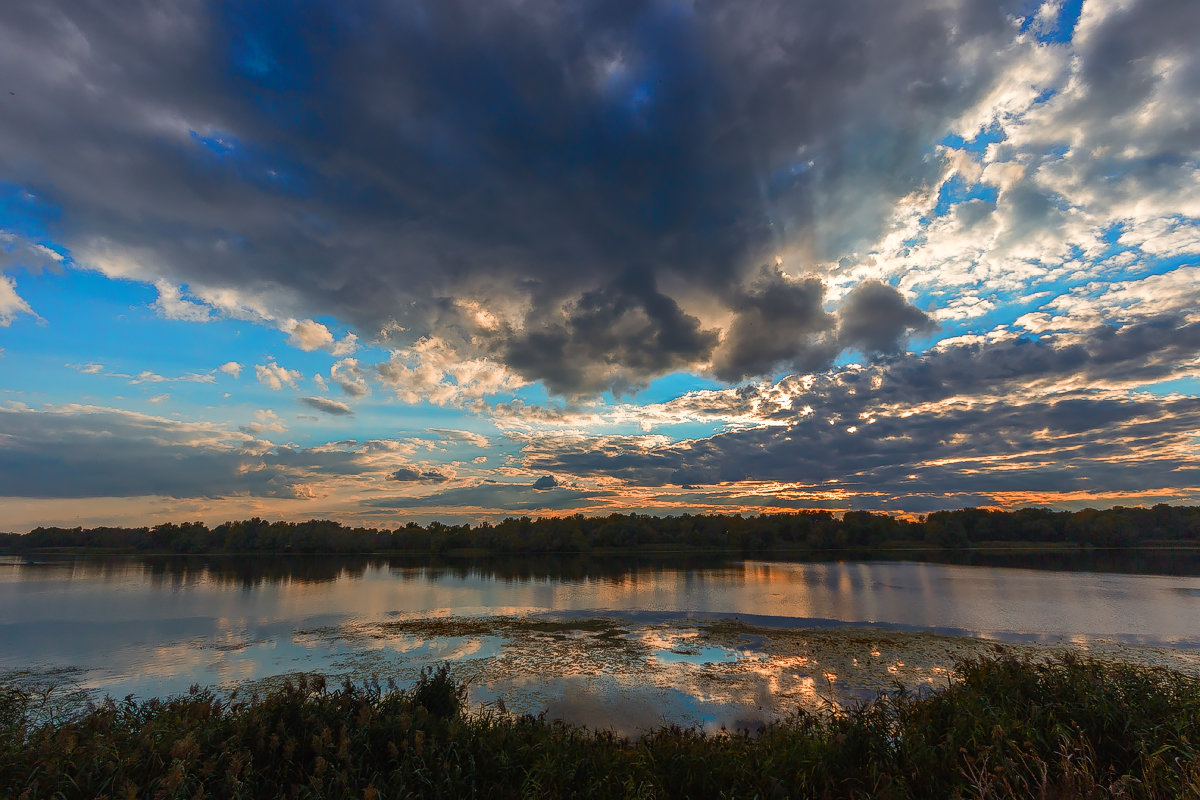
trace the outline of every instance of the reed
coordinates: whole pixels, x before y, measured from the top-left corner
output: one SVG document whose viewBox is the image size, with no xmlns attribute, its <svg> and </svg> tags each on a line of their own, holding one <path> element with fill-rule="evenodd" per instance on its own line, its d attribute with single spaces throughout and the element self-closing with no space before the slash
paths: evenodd
<svg viewBox="0 0 1200 800">
<path fill-rule="evenodd" d="M 1046 660 L 1001 655 L 959 662 L 946 689 L 919 695 L 899 689 L 862 705 L 817 714 L 800 712 L 758 731 L 706 733 L 679 727 L 665 727 L 634 740 L 532 716 L 514 717 L 492 709 L 468 710 L 466 689 L 445 666 L 426 671 L 414 686 L 401 690 L 375 682 L 331 688 L 319 677 L 299 679 L 261 696 L 222 698 L 198 687 L 185 696 L 144 702 L 108 700 L 65 718 L 37 721 L 36 698 L 18 689 L 0 689 L 0 791 L 19 798 L 515 797 L 760 798 L 1169 798 L 1200 797 L 1200 680 L 1180 673 L 1068 655 Z"/>
</svg>

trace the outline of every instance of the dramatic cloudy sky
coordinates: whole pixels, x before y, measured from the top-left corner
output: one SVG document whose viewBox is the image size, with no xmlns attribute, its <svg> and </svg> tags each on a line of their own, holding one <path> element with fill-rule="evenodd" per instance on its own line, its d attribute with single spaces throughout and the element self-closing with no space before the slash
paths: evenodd
<svg viewBox="0 0 1200 800">
<path fill-rule="evenodd" d="M 23 530 L 34 524 L 318 516 L 379 525 L 526 514 L 864 508 L 911 512 L 969 505 L 1078 507 L 1200 500 L 1200 3 L 1190 0 L 803 0 L 555 1 L 388 0 L 237 3 L 202 0 L 49 0 L 0 4 L 0 528 Z"/>
</svg>

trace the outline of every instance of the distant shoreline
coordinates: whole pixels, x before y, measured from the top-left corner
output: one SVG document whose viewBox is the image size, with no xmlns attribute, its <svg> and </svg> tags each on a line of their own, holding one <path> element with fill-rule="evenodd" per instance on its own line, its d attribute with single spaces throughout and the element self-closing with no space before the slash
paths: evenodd
<svg viewBox="0 0 1200 800">
<path fill-rule="evenodd" d="M 823 555 L 836 556 L 843 555 L 856 556 L 913 553 L 1050 553 L 1168 551 L 1200 552 L 1200 540 L 1181 542 L 1152 542 L 1144 544 L 1101 546 L 1080 542 L 1047 543 L 1039 542 L 1011 542 L 974 544 L 952 549 L 922 544 L 873 547 L 813 549 L 793 548 L 747 551 L 725 548 L 704 549 L 671 547 L 597 548 L 584 551 L 572 550 L 543 550 L 531 555 L 553 557 L 557 556 L 610 557 L 635 555 L 656 556 L 706 556 L 740 558 L 764 557 L 785 560 L 790 556 L 806 558 Z M 139 556 L 148 557 L 266 556 L 299 557 L 335 556 L 339 557 L 396 558 L 418 558 L 435 557 L 453 559 L 498 558 L 525 554 L 519 552 L 473 548 L 422 551 L 390 550 L 351 552 L 334 551 L 258 550 L 225 551 L 219 550 L 198 552 L 146 551 L 127 548 L 86 547 L 69 547 L 0 548 L 0 554 L 11 555 Z"/>
<path fill-rule="evenodd" d="M 200 522 L 168 523 L 139 527 L 38 527 L 26 534 L 0 534 L 0 552 L 21 554 L 264 555 L 287 554 L 459 558 L 680 556 L 809 559 L 815 557 L 876 557 L 890 553 L 1045 554 L 1084 552 L 1116 552 L 1126 548 L 1154 548 L 1187 551 L 1200 549 L 1200 507 L 1158 505 L 1151 508 L 1086 509 L 1072 512 L 1032 508 L 1007 511 L 974 508 L 935 512 L 914 521 L 881 513 L 808 511 L 750 516 L 709 514 L 660 517 L 633 513 L 593 517 L 578 515 L 537 518 L 523 517 L 476 525 L 410 524 L 394 529 L 350 527 L 335 521 L 274 522 L 258 518 L 226 522 L 211 528 Z"/>
</svg>

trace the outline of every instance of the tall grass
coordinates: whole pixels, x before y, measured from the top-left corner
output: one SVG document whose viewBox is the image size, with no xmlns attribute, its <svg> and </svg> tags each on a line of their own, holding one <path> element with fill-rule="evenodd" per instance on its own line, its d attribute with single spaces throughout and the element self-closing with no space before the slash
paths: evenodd
<svg viewBox="0 0 1200 800">
<path fill-rule="evenodd" d="M 320 678 L 298 680 L 266 695 L 223 702 L 211 692 L 197 689 L 185 696 L 141 703 L 107 701 L 65 720 L 34 723 L 28 694 L 11 689 L 0 692 L 0 791 L 9 797 L 298 798 L 510 797 L 1007 798 L 1200 798 L 1200 680 L 1173 672 L 1066 656 L 1048 662 L 1001 656 L 960 662 L 947 689 L 921 696 L 899 691 L 837 713 L 798 713 L 757 733 L 712 734 L 676 727 L 663 728 L 635 741 L 547 720 L 466 709 L 466 690 L 445 667 L 427 671 L 410 690 L 392 691 L 375 684 L 329 689 Z"/>
</svg>

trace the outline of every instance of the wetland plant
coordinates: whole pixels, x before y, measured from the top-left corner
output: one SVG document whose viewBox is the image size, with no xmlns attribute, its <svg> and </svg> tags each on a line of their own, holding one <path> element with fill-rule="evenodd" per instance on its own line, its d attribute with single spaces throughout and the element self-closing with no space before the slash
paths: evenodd
<svg viewBox="0 0 1200 800">
<path fill-rule="evenodd" d="M 30 717 L 30 698 L 19 689 L 0 690 L 0 795 L 18 798 L 510 797 L 1083 798 L 1200 798 L 1200 679 L 1177 672 L 1069 656 L 1039 660 L 1002 655 L 959 662 L 948 687 L 925 695 L 898 690 L 857 706 L 818 713 L 798 712 L 751 735 L 666 727 L 635 740 L 535 717 L 466 708 L 466 687 L 444 666 L 428 670 L 407 690 L 383 689 L 378 682 L 330 689 L 320 677 L 300 677 L 258 696 L 225 698 L 197 688 L 185 696 L 143 702 L 107 700 L 66 718 L 44 721 Z"/>
</svg>

